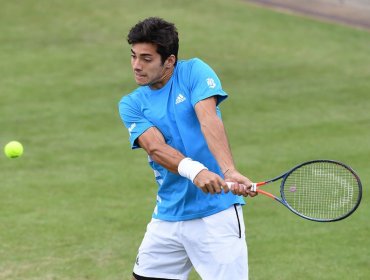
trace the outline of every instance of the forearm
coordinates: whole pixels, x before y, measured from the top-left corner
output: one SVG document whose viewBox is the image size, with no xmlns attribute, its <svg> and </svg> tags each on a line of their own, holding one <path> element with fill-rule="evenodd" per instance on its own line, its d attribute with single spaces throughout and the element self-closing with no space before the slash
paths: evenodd
<svg viewBox="0 0 370 280">
<path fill-rule="evenodd" d="M 161 132 L 155 127 L 151 127 L 138 138 L 138 144 L 146 151 L 153 161 L 159 164 L 165 168 L 173 173 L 178 174 L 184 177 L 189 179 L 193 182 L 198 173 L 207 168 L 202 164 L 189 158 L 185 158 L 185 156 L 179 151 L 167 144 Z"/>
<path fill-rule="evenodd" d="M 216 159 L 223 173 L 227 171 L 235 168 L 234 162 L 224 126 L 220 118 L 216 115 L 212 116 L 209 116 L 202 121 L 201 128 L 202 132 L 207 142 L 209 148 L 212 153 Z"/>
<path fill-rule="evenodd" d="M 217 97 L 211 97 L 196 103 L 195 109 L 201 128 L 203 134 L 206 140 L 208 146 L 211 152 L 216 159 L 223 173 L 231 169 L 235 169 L 235 167 L 226 133 L 223 123 L 219 116 L 217 114 L 216 103 L 217 105 Z"/>
<path fill-rule="evenodd" d="M 206 139 L 209 148 L 212 153 L 216 159 L 224 175 L 225 180 L 230 181 L 238 183 L 232 187 L 232 191 L 234 194 L 246 196 L 250 195 L 255 197 L 256 193 L 250 191 L 251 186 L 251 182 L 249 179 L 238 172 L 235 167 L 231 151 L 224 126 L 220 118 L 216 115 L 217 116 L 211 116 L 203 117 L 201 122 L 202 132 Z"/>
<path fill-rule="evenodd" d="M 138 143 L 140 147 L 142 147 L 155 162 L 161 165 L 173 173 L 178 173 L 177 169 L 180 161 L 184 159 L 184 155 L 177 150 L 167 144 L 166 143 L 164 138 L 161 132 L 155 127 L 151 127 L 138 138 Z"/>
<path fill-rule="evenodd" d="M 157 163 L 159 164 L 170 171 L 174 173 L 178 173 L 178 166 L 181 160 L 185 158 L 185 156 L 183 155 L 177 150 L 166 144 L 154 144 L 156 145 L 152 145 L 151 149 L 147 151 L 149 156 Z"/>
</svg>

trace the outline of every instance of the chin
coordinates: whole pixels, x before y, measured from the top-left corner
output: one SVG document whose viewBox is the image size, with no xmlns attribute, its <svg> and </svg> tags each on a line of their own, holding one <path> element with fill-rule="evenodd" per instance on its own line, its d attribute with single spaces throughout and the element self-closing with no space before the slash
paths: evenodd
<svg viewBox="0 0 370 280">
<path fill-rule="evenodd" d="M 135 80 L 137 84 L 138 85 L 143 86 L 147 85 L 147 82 L 137 79 Z"/>
<path fill-rule="evenodd" d="M 150 84 L 148 83 L 140 82 L 136 81 L 137 85 L 142 86 L 147 86 Z"/>
</svg>

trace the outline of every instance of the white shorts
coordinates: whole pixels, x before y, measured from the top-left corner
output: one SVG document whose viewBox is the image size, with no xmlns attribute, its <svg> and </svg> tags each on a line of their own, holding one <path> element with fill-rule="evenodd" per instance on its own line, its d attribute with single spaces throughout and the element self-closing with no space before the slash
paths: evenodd
<svg viewBox="0 0 370 280">
<path fill-rule="evenodd" d="M 241 205 L 235 205 L 226 210 L 207 217 L 187 221 L 173 222 L 169 222 L 156 219 L 152 219 L 148 226 L 144 238 L 140 247 L 134 269 L 134 273 L 140 276 L 158 278 L 186 280 L 193 266 L 203 280 L 226 280 L 231 279 L 248 280 L 248 261 L 247 246 L 245 238 L 245 229 Z"/>
</svg>

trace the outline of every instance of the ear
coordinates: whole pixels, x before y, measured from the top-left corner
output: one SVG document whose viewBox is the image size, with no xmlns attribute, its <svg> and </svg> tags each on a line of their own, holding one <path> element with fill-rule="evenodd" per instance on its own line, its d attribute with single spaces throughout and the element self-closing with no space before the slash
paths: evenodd
<svg viewBox="0 0 370 280">
<path fill-rule="evenodd" d="M 175 55 L 170 55 L 166 60 L 164 64 L 166 68 L 170 68 L 174 67 L 176 60 L 176 59 Z"/>
</svg>

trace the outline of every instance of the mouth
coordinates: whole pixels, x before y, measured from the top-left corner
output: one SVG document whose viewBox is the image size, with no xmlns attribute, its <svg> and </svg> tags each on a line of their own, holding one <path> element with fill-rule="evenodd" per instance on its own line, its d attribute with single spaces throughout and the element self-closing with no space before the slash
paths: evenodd
<svg viewBox="0 0 370 280">
<path fill-rule="evenodd" d="M 146 77 L 145 76 L 144 74 L 139 74 L 141 73 L 134 72 L 135 77 L 142 78 Z"/>
<path fill-rule="evenodd" d="M 135 72 L 134 74 L 135 80 L 137 84 L 142 86 L 143 85 L 147 84 L 147 76 L 143 74 L 140 74 Z"/>
</svg>

